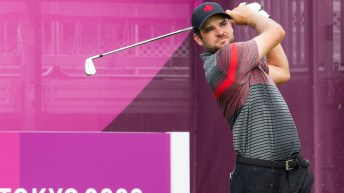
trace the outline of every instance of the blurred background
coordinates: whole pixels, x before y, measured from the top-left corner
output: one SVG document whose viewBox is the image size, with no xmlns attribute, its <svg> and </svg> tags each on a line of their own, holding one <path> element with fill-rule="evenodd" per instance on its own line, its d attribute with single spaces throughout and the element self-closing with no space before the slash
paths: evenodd
<svg viewBox="0 0 344 193">
<path fill-rule="evenodd" d="M 147 132 L 189 131 L 191 135 L 191 193 L 229 192 L 229 175 L 234 165 L 234 154 L 232 147 L 230 130 L 219 109 L 205 80 L 201 62 L 199 55 L 203 49 L 194 43 L 191 31 L 124 51 L 94 61 L 97 69 L 97 74 L 92 77 L 85 77 L 84 64 L 86 58 L 190 26 L 190 19 L 193 8 L 203 2 L 199 0 L 40 0 L 16 0 L 14 1 L 0 1 L 0 131 L 99 131 L 110 132 L 123 131 L 132 132 L 136 131 Z M 291 81 L 279 87 L 288 104 L 299 131 L 303 155 L 311 161 L 311 168 L 315 175 L 314 193 L 335 193 L 344 192 L 344 171 L 341 166 L 344 159 L 343 141 L 344 135 L 344 86 L 343 40 L 344 36 L 344 3 L 339 0 L 288 0 L 263 0 L 259 1 L 270 15 L 285 28 L 286 34 L 283 44 L 290 63 Z M 256 34 L 248 28 L 235 26 L 235 36 L 240 42 L 251 38 Z M 230 9 L 240 4 L 238 0 L 217 0 L 224 8 Z"/>
</svg>

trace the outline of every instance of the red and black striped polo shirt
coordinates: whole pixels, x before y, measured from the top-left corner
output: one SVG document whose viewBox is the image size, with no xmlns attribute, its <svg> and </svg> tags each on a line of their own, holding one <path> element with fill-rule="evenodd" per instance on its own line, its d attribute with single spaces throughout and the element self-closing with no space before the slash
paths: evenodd
<svg viewBox="0 0 344 193">
<path fill-rule="evenodd" d="M 237 153 L 243 156 L 268 160 L 285 160 L 291 157 L 291 155 L 300 151 L 300 143 L 296 127 L 290 112 L 286 103 L 278 89 L 268 74 L 269 70 L 267 64 L 263 61 L 259 61 L 258 54 L 258 49 L 255 40 L 233 43 L 227 45 L 214 54 L 204 53 L 201 56 L 204 63 L 205 76 L 213 92 L 218 104 L 222 110 L 224 116 L 228 121 L 233 133 L 233 146 Z"/>
</svg>

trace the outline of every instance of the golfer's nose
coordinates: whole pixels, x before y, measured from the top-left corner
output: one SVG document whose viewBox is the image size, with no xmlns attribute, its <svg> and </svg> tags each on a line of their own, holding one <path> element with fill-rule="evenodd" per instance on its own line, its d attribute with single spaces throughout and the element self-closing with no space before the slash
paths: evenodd
<svg viewBox="0 0 344 193">
<path fill-rule="evenodd" d="M 215 29 L 216 35 L 217 36 L 222 36 L 224 34 L 224 30 L 222 28 L 218 27 Z"/>
</svg>

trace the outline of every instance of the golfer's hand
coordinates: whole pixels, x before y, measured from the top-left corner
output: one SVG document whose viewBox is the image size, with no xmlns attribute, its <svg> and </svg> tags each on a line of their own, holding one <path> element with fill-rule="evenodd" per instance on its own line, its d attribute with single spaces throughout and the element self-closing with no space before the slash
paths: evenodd
<svg viewBox="0 0 344 193">
<path fill-rule="evenodd" d="M 231 17 L 231 21 L 233 24 L 242 25 L 249 25 L 251 22 L 253 18 L 256 14 L 250 7 L 246 6 L 243 4 L 242 4 L 237 7 L 231 10 L 226 10 L 226 13 Z"/>
<path fill-rule="evenodd" d="M 248 4 L 244 3 L 240 3 L 240 5 L 232 10 L 227 10 L 226 13 L 232 17 L 231 23 L 232 22 L 233 24 L 244 25 L 254 25 L 254 23 L 258 20 L 262 18 L 261 16 L 263 16 L 267 18 L 270 18 L 270 16 L 263 8 L 259 3 L 255 2 L 254 3 L 250 3 Z M 249 8 L 250 10 L 246 9 Z"/>
</svg>

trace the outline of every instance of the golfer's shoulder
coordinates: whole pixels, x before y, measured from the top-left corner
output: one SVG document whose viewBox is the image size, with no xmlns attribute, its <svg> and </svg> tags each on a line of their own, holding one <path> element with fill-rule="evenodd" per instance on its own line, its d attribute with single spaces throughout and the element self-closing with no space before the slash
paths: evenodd
<svg viewBox="0 0 344 193">
<path fill-rule="evenodd" d="M 218 57 L 229 57 L 227 56 L 234 57 L 243 57 L 247 56 L 248 53 L 257 52 L 257 44 L 255 40 L 254 39 L 250 39 L 252 40 L 236 42 L 230 43 L 226 45 L 217 52 Z"/>
</svg>

